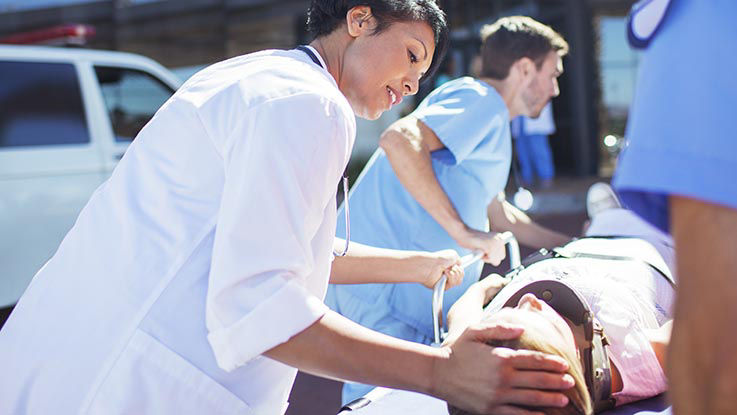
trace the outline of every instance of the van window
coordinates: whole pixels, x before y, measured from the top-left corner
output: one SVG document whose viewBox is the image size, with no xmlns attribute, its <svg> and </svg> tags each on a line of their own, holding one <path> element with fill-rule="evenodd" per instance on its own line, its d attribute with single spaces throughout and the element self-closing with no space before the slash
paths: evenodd
<svg viewBox="0 0 737 415">
<path fill-rule="evenodd" d="M 95 71 L 101 87 L 102 93 L 112 126 L 116 141 L 132 141 L 145 124 L 152 118 L 155 113 L 169 98 L 174 91 L 158 79 L 145 72 L 126 68 L 95 66 Z"/>
<path fill-rule="evenodd" d="M 7 147 L 61 145 L 87 143 L 90 141 L 76 68 L 70 63 L 55 63 L 0 61 L 0 148 Z"/>
</svg>

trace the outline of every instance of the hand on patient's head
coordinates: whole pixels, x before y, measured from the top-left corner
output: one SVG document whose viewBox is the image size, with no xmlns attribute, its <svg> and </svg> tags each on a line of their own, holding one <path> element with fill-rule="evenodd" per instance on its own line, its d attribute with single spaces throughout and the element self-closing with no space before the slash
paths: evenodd
<svg viewBox="0 0 737 415">
<path fill-rule="evenodd" d="M 543 413 L 551 415 L 593 415 L 593 406 L 585 382 L 581 365 L 576 357 L 562 352 L 534 334 L 524 331 L 519 337 L 487 339 L 486 343 L 494 348 L 491 354 L 501 360 L 494 369 L 500 374 L 496 392 L 500 400 L 499 406 L 489 413 Z M 449 415 L 470 415 L 482 413 L 460 409 L 449 404 Z M 512 327 L 500 322 L 490 324 L 499 327 Z M 556 400 L 561 394 L 565 395 L 565 400 Z M 520 409 L 531 412 L 519 412 Z"/>
<path fill-rule="evenodd" d="M 574 386 L 574 380 L 564 373 L 570 368 L 565 360 L 557 356 L 528 350 L 514 350 L 507 348 L 489 348 L 488 343 L 495 341 L 513 340 L 521 335 L 524 330 L 520 327 L 506 322 L 483 322 L 467 328 L 456 340 L 442 348 L 448 351 L 448 359 L 439 364 L 436 370 L 442 392 L 437 395 L 473 413 L 504 413 L 512 409 L 511 405 L 551 407 L 563 407 L 568 404 L 568 399 L 562 392 Z"/>
<path fill-rule="evenodd" d="M 593 414 L 593 405 L 586 386 L 582 364 L 578 356 L 575 344 L 572 339 L 567 323 L 545 303 L 528 293 L 521 298 L 516 308 L 507 307 L 496 313 L 488 320 L 520 325 L 525 329 L 520 337 L 509 339 L 499 339 L 491 340 L 488 344 L 496 348 L 511 349 L 518 352 L 529 351 L 541 352 L 549 356 L 554 355 L 565 361 L 569 367 L 566 372 L 575 382 L 574 387 L 564 391 L 570 402 L 564 407 L 542 408 L 546 414 Z"/>
</svg>

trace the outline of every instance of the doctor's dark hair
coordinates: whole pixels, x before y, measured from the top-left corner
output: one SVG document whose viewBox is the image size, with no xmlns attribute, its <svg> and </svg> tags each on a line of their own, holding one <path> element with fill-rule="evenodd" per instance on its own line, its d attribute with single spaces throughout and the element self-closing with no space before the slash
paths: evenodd
<svg viewBox="0 0 737 415">
<path fill-rule="evenodd" d="M 523 16 L 512 16 L 501 18 L 492 24 L 484 26 L 481 30 L 481 37 L 482 41 L 481 52 L 482 66 L 480 76 L 503 81 L 509 74 L 510 68 L 515 62 L 524 57 L 531 59 L 539 70 L 549 52 L 554 51 L 563 56 L 567 54 L 569 48 L 567 43 L 562 36 L 549 27 L 529 17 Z"/>
<path fill-rule="evenodd" d="M 381 33 L 394 23 L 401 22 L 424 22 L 428 24 L 434 33 L 435 51 L 430 67 L 422 79 L 423 81 L 433 76 L 444 56 L 448 47 L 449 35 L 444 12 L 440 9 L 434 0 L 312 0 L 307 17 L 307 29 L 314 38 L 330 34 L 336 29 L 344 24 L 348 11 L 355 7 L 362 6 L 370 7 L 372 16 L 376 19 L 377 25 L 374 31 L 373 36 Z"/>
</svg>

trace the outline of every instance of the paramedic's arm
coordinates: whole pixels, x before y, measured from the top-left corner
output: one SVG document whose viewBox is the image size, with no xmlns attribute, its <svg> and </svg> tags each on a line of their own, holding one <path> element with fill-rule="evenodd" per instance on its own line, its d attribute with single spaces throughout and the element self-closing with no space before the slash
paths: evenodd
<svg viewBox="0 0 737 415">
<path fill-rule="evenodd" d="M 737 414 L 737 402 L 734 398 L 737 383 L 737 298 L 737 210 L 711 204 L 683 197 L 672 196 L 670 200 L 671 214 L 671 228 L 675 243 L 679 284 L 674 313 L 674 323 L 668 358 L 669 375 L 675 414 Z"/>
<path fill-rule="evenodd" d="M 530 414 L 539 412 L 513 412 L 512 404 L 531 406 L 563 406 L 568 399 L 558 391 L 570 388 L 574 384 L 564 372 L 567 365 L 562 359 L 529 351 L 514 351 L 502 348 L 492 349 L 484 341 L 519 337 L 522 328 L 507 326 L 477 326 L 470 328 L 453 344 L 438 348 L 401 340 L 378 333 L 357 324 L 329 310 L 322 318 L 284 343 L 264 353 L 269 357 L 313 374 L 415 391 L 436 396 L 475 413 L 514 414 Z"/>
<path fill-rule="evenodd" d="M 443 144 L 434 132 L 421 121 L 413 117 L 408 116 L 397 121 L 382 134 L 379 145 L 386 153 L 392 168 L 403 186 L 413 197 L 448 233 L 460 245 L 467 249 L 485 252 L 484 260 L 497 266 L 505 255 L 504 245 L 495 232 L 485 232 L 470 228 L 463 222 L 455 208 L 436 178 L 432 165 L 430 152 L 444 148 Z"/>
<path fill-rule="evenodd" d="M 560 233 L 544 227 L 532 221 L 530 217 L 507 201 L 502 192 L 498 197 L 494 198 L 488 209 L 488 215 L 490 222 L 491 229 L 496 232 L 512 231 L 519 243 L 535 249 L 546 248 L 551 248 L 564 245 L 572 239 L 570 236 Z"/>
<path fill-rule="evenodd" d="M 450 288 L 461 283 L 464 274 L 459 255 L 452 249 L 434 252 L 406 251 L 378 248 L 351 242 L 346 256 L 334 258 L 329 282 L 336 284 L 385 283 L 418 282 L 431 289 L 444 274 L 448 276 L 446 288 Z M 345 240 L 336 238 L 334 250 L 339 251 L 345 248 Z"/>
</svg>

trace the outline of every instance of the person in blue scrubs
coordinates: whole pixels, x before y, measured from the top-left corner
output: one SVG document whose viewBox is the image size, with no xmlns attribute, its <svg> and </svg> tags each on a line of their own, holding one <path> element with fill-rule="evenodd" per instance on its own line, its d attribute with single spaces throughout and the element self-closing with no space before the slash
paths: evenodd
<svg viewBox="0 0 737 415">
<path fill-rule="evenodd" d="M 547 104 L 538 118 L 533 118 L 522 116 L 512 119 L 512 134 L 514 138 L 520 168 L 519 172 L 524 185 L 533 185 L 537 177 L 540 187 L 549 188 L 555 175 L 555 169 L 548 136 L 554 134 L 556 129 L 552 111 L 552 103 Z"/>
<path fill-rule="evenodd" d="M 627 129 L 628 145 L 621 157 L 614 183 L 624 203 L 654 225 L 672 234 L 675 242 L 679 283 L 673 332 L 669 351 L 671 394 L 675 414 L 737 414 L 737 401 L 733 398 L 737 387 L 737 286 L 734 276 L 737 265 L 737 151 L 734 102 L 737 97 L 737 77 L 733 74 L 737 63 L 737 3 L 732 0 L 691 1 L 685 0 L 654 0 L 636 3 L 630 16 L 629 36 L 632 44 L 643 49 L 639 78 Z"/>
<path fill-rule="evenodd" d="M 482 72 L 479 78 L 464 77 L 447 82 L 429 94 L 413 113 L 390 126 L 381 137 L 379 150 L 374 154 L 349 195 L 351 215 L 351 238 L 360 243 L 380 247 L 432 251 L 451 248 L 463 255 L 475 251 L 483 252 L 485 261 L 497 264 L 504 258 L 504 246 L 496 232 L 489 232 L 487 209 L 507 183 L 511 159 L 510 117 L 525 115 L 536 117 L 551 98 L 558 95 L 557 77 L 562 73 L 562 57 L 567 53 L 568 45 L 562 37 L 550 28 L 528 17 L 506 17 L 482 29 Z M 433 332 L 431 317 L 431 291 L 418 284 L 362 284 L 347 286 L 330 286 L 325 302 L 334 310 L 367 327 L 399 338 L 430 344 Z M 464 282 L 445 293 L 445 312 L 470 284 L 478 280 L 482 265 L 478 263 L 466 269 Z M 372 386 L 346 383 L 342 400 L 347 403 L 365 394 Z M 338 236 L 343 236 L 344 225 L 342 213 L 337 225 Z M 564 235 L 554 242 L 568 240 Z"/>
</svg>

